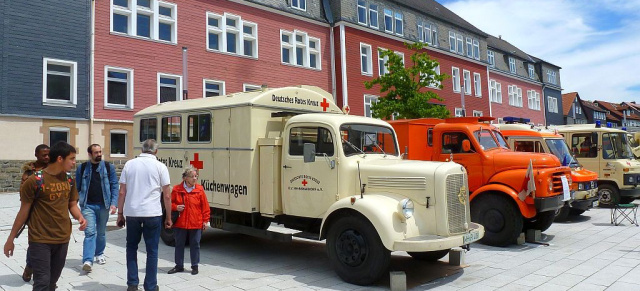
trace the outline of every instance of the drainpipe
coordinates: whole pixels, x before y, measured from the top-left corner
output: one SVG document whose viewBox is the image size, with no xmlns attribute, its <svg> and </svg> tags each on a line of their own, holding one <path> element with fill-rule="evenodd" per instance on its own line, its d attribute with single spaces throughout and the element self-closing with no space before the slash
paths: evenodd
<svg viewBox="0 0 640 291">
<path fill-rule="evenodd" d="M 489 94 L 488 98 L 489 102 L 489 116 L 493 118 L 492 109 L 491 93 L 490 90 L 491 90 L 490 83 L 489 66 L 488 64 L 486 68 L 487 72 L 487 82 L 488 82 L 487 86 Z"/>
<path fill-rule="evenodd" d="M 330 36 L 330 51 L 331 73 L 331 89 L 332 95 L 335 101 L 337 97 L 336 94 L 336 82 L 335 59 L 335 49 L 334 26 L 335 22 L 332 13 L 329 0 L 323 0 L 322 2 L 325 14 L 325 18 L 329 24 Z"/>
<path fill-rule="evenodd" d="M 346 57 L 345 34 L 345 28 L 344 24 L 340 24 L 340 41 L 341 63 L 341 69 L 342 85 L 343 109 L 348 103 L 347 80 L 346 67 Z"/>
<path fill-rule="evenodd" d="M 540 100 L 545 108 L 543 108 L 543 115 L 545 126 L 548 125 L 547 122 L 546 118 L 546 114 L 547 106 L 544 105 L 545 94 L 544 91 L 546 86 L 543 82 L 542 86 L 541 97 L 544 100 Z"/>
<path fill-rule="evenodd" d="M 90 76 L 89 85 L 90 83 L 89 102 L 88 106 L 89 108 L 89 125 L 88 144 L 92 144 L 94 139 L 93 136 L 94 114 L 94 89 L 95 85 L 94 78 L 94 72 L 95 40 L 95 0 L 91 0 L 91 16 L 90 47 L 90 66 L 89 70 L 90 72 Z"/>
</svg>

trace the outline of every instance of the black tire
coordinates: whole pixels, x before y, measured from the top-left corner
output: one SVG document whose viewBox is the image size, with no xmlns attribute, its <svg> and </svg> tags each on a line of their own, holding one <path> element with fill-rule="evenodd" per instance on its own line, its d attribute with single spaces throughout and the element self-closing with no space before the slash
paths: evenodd
<svg viewBox="0 0 640 291">
<path fill-rule="evenodd" d="M 375 282 L 385 275 L 389 267 L 390 261 L 390 251 L 385 248 L 380 239 L 374 227 L 363 217 L 358 215 L 338 218 L 335 222 L 331 224 L 328 230 L 326 245 L 331 264 L 339 277 L 346 282 L 353 284 L 364 286 L 369 285 Z"/>
<path fill-rule="evenodd" d="M 532 219 L 525 222 L 524 229 L 534 229 L 539 230 L 543 232 L 549 228 L 553 222 L 556 215 L 556 210 L 550 211 L 538 212 L 536 216 Z"/>
<path fill-rule="evenodd" d="M 577 209 L 571 208 L 570 211 L 570 215 L 577 216 L 582 214 L 587 210 Z"/>
<path fill-rule="evenodd" d="M 563 207 L 555 211 L 555 217 L 554 221 L 557 222 L 563 222 L 567 220 L 570 214 L 571 210 L 569 206 L 563 206 Z"/>
<path fill-rule="evenodd" d="M 162 223 L 160 237 L 163 242 L 167 245 L 170 246 L 175 247 L 175 240 L 174 233 L 173 229 L 169 229 L 165 228 L 164 223 L 166 215 L 166 210 L 165 212 L 164 206 L 162 210 L 163 212 L 162 219 Z"/>
<path fill-rule="evenodd" d="M 408 252 L 409 255 L 413 258 L 417 260 L 424 261 L 434 262 L 439 260 L 448 254 L 450 249 L 447 249 L 443 250 L 434 251 L 426 252 Z"/>
<path fill-rule="evenodd" d="M 602 184 L 598 186 L 599 202 L 601 206 L 609 207 L 617 204 L 621 202 L 620 197 L 618 189 L 614 186 L 609 184 Z"/>
<path fill-rule="evenodd" d="M 471 208 L 471 221 L 479 223 L 485 227 L 485 236 L 481 239 L 481 243 L 493 246 L 506 246 L 515 242 L 522 231 L 523 225 L 523 218 L 515 203 L 504 197 L 489 193 L 476 198 L 472 201 Z"/>
<path fill-rule="evenodd" d="M 631 197 L 620 197 L 620 203 L 623 204 L 627 204 L 632 202 L 637 199 Z"/>
</svg>

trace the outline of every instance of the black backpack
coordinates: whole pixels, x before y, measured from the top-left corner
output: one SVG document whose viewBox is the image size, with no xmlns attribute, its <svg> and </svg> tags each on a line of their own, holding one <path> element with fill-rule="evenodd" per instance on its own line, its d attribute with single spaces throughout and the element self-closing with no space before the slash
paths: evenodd
<svg viewBox="0 0 640 291">
<path fill-rule="evenodd" d="M 107 172 L 107 174 L 110 178 L 111 171 L 110 167 L 110 163 L 108 161 L 104 161 Z M 85 162 L 81 164 L 81 171 L 80 172 L 82 176 L 84 172 L 86 167 L 89 162 Z M 76 180 L 78 180 L 77 190 L 80 191 L 81 191 L 82 184 L 82 180 L 84 179 L 78 179 L 78 177 L 76 177 Z"/>
</svg>

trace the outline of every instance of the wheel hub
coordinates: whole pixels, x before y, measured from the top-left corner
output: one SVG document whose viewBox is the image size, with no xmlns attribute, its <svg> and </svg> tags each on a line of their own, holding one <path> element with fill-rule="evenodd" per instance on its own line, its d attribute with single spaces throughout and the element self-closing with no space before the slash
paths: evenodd
<svg viewBox="0 0 640 291">
<path fill-rule="evenodd" d="M 499 211 L 495 209 L 490 209 L 485 213 L 484 218 L 484 225 L 487 230 L 495 233 L 501 231 L 504 227 L 505 223 L 505 219 L 502 213 Z"/>
<path fill-rule="evenodd" d="M 607 190 L 604 190 L 600 191 L 600 201 L 605 204 L 607 204 L 611 202 L 611 192 Z"/>
<path fill-rule="evenodd" d="M 359 233 L 353 230 L 347 230 L 342 233 L 338 236 L 336 243 L 336 249 L 338 258 L 340 262 L 346 265 L 353 267 L 359 266 L 365 259 L 368 253 L 368 246 L 365 241 L 363 236 Z"/>
</svg>

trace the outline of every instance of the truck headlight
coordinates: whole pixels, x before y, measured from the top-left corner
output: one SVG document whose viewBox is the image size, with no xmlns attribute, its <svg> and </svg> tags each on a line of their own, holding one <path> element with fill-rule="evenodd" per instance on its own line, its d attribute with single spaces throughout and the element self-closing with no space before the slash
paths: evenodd
<svg viewBox="0 0 640 291">
<path fill-rule="evenodd" d="M 578 183 L 578 190 L 584 190 L 585 186 L 584 188 L 584 183 Z"/>
<path fill-rule="evenodd" d="M 411 218 L 413 216 L 414 208 L 414 204 L 412 200 L 410 199 L 406 198 L 402 200 L 401 199 L 400 204 L 401 212 L 403 216 L 407 219 Z"/>
<path fill-rule="evenodd" d="M 568 185 L 571 186 L 573 184 L 572 177 L 570 175 L 566 175 L 567 181 L 568 181 Z"/>
</svg>

